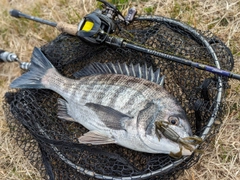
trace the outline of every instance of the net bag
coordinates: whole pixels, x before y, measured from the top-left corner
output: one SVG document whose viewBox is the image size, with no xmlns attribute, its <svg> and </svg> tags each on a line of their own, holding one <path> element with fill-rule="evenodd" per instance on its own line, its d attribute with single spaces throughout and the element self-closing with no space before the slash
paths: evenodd
<svg viewBox="0 0 240 180">
<path fill-rule="evenodd" d="M 49 90 L 22 89 L 17 91 L 10 91 L 5 94 L 4 110 L 11 132 L 17 143 L 23 150 L 26 156 L 39 171 L 44 179 L 68 180 L 79 179 L 168 179 L 176 179 L 183 171 L 196 163 L 201 155 L 195 153 L 190 156 L 185 156 L 179 159 L 175 159 L 165 154 L 152 154 L 137 152 L 114 144 L 94 146 L 79 144 L 77 138 L 89 130 L 77 123 L 64 121 L 57 118 L 57 100 L 60 96 L 54 92 Z M 153 68 L 161 68 L 161 75 L 166 75 L 164 88 L 178 100 L 185 111 L 190 122 L 193 133 L 203 138 L 204 142 L 197 149 L 204 149 L 216 134 L 222 122 L 224 106 L 224 91 L 228 86 L 226 78 L 201 70 L 137 51 L 124 48 L 119 48 L 104 44 L 94 45 L 86 43 L 77 37 L 62 33 L 55 39 L 40 48 L 43 52 L 61 74 L 67 77 L 74 78 L 73 74 L 92 62 L 119 62 L 147 64 Z M 178 21 L 159 16 L 139 16 L 128 26 L 122 23 L 118 23 L 118 29 L 114 35 L 155 50 L 205 64 L 231 71 L 233 67 L 233 58 L 231 52 L 220 39 L 209 32 L 203 32 L 192 28 Z"/>
</svg>

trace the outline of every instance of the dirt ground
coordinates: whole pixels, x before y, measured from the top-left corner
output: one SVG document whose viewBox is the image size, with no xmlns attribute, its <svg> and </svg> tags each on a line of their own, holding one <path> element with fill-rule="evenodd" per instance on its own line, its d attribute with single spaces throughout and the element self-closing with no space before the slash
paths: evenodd
<svg viewBox="0 0 240 180">
<path fill-rule="evenodd" d="M 0 13 L 0 49 L 16 53 L 22 61 L 29 61 L 34 47 L 39 47 L 54 39 L 60 33 L 51 27 L 30 21 L 12 18 L 9 14 L 9 10 L 15 8 L 29 14 L 51 20 L 57 22 L 62 21 L 74 24 L 77 24 L 83 16 L 95 9 L 96 5 L 96 0 L 1 0 Z M 139 0 L 129 0 L 129 6 L 136 5 L 142 12 L 142 14 L 151 13 L 168 17 L 174 18 L 187 23 L 196 28 L 202 30 L 209 30 L 222 39 L 222 40 L 230 49 L 234 57 L 235 63 L 233 72 L 240 74 L 240 0 L 184 0 L 180 1 L 172 0 L 164 0 L 160 1 L 156 0 L 143 1 Z M 185 180 L 240 180 L 240 85 L 240 81 L 234 80 L 230 81 L 231 88 L 228 93 L 226 100 L 228 106 L 224 120 L 219 132 L 216 137 L 215 141 L 206 149 L 198 163 L 184 172 L 184 174 L 178 179 Z M 11 138 L 4 115 L 2 108 L 3 103 L 2 98 L 9 89 L 9 85 L 14 78 L 18 77 L 21 73 L 17 63 L 0 63 L 0 95 L 1 99 L 0 104 L 0 179 L 7 180 L 19 180 L 40 179 L 38 172 L 28 161 L 24 156 L 21 150 Z M 127 11 L 127 6 L 124 6 L 123 14 Z"/>
</svg>

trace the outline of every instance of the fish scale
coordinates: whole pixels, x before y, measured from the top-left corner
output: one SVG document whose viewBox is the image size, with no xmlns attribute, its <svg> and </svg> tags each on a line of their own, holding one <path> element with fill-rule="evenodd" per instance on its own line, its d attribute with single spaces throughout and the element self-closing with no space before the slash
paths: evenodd
<svg viewBox="0 0 240 180">
<path fill-rule="evenodd" d="M 79 103 L 84 104 L 88 102 L 93 102 L 104 105 L 105 106 L 109 106 L 113 108 L 117 108 L 121 109 L 124 113 L 127 112 L 131 112 L 131 110 L 134 106 L 138 106 L 138 105 L 141 101 L 145 101 L 148 99 L 140 92 L 135 90 L 135 91 L 126 87 L 114 85 L 108 85 L 107 82 L 104 86 L 100 84 L 95 84 L 99 82 L 100 81 L 95 81 L 97 82 L 92 81 L 91 84 L 86 85 L 73 82 L 74 86 L 78 87 L 74 93 L 72 94 L 69 92 L 62 94 L 62 95 L 66 100 L 71 101 L 79 100 L 80 99 Z M 57 92 L 61 92 L 62 90 L 61 91 L 63 85 L 59 81 L 59 86 L 53 87 L 51 87 L 51 89 Z M 72 87 L 73 85 L 68 83 L 67 87 Z M 123 93 L 118 93 L 119 91 L 123 91 Z M 129 99 L 125 97 L 130 97 Z M 101 97 L 98 96 L 100 95 Z"/>
<path fill-rule="evenodd" d="M 149 153 L 161 153 L 181 155 L 190 155 L 193 151 L 180 146 L 177 142 L 171 140 L 162 135 L 159 142 L 159 133 L 154 124 L 163 121 L 167 123 L 176 133 L 181 138 L 189 137 L 191 134 L 191 129 L 186 117 L 185 113 L 176 101 L 162 86 L 164 82 L 164 78 L 160 76 L 160 70 L 153 72 L 153 68 L 146 65 L 134 64 L 127 65 L 118 63 L 114 64 L 110 63 L 106 64 L 97 63 L 93 63 L 85 67 L 74 75 L 77 79 L 70 79 L 60 75 L 54 67 L 38 48 L 34 48 L 29 71 L 18 78 L 11 83 L 11 88 L 30 88 L 51 89 L 63 97 L 58 99 L 58 117 L 65 120 L 77 122 L 81 124 L 90 131 L 78 138 L 79 143 L 97 145 L 115 143 L 124 147 L 137 151 Z M 177 119 L 176 124 L 170 124 L 173 118 Z"/>
<path fill-rule="evenodd" d="M 68 79 L 67 82 L 63 76 L 60 77 L 55 75 L 50 75 L 51 77 L 47 82 L 53 85 L 49 88 L 56 92 L 61 93 L 64 98 L 70 101 L 77 99 L 82 101 L 78 103 L 84 104 L 87 102 L 92 102 L 99 103 L 105 106 L 116 107 L 122 110 L 127 109 L 123 112 L 128 112 L 130 107 L 133 107 L 142 101 L 150 100 L 152 98 L 149 89 L 147 82 L 143 83 L 144 79 L 133 79 L 128 77 L 120 78 L 124 75 L 99 75 L 84 77 L 80 80 L 76 80 Z M 98 94 L 105 96 L 101 99 L 97 98 Z M 119 91 L 123 91 L 125 93 L 119 93 Z"/>
</svg>

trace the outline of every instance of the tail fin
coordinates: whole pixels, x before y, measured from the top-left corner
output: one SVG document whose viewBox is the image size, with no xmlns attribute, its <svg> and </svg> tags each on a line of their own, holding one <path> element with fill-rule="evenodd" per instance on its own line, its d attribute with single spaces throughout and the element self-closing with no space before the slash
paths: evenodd
<svg viewBox="0 0 240 180">
<path fill-rule="evenodd" d="M 35 88 L 40 89 L 45 88 L 43 84 L 41 82 L 42 77 L 45 75 L 47 70 L 54 67 L 50 62 L 44 55 L 41 51 L 40 49 L 35 47 L 31 58 L 31 65 L 28 72 L 27 72 L 12 82 L 10 85 L 11 88 Z"/>
</svg>

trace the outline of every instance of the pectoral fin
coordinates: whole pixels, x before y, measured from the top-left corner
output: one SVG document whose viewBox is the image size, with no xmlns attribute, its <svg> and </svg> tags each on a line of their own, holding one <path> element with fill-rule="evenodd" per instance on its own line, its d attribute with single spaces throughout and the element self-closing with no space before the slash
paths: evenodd
<svg viewBox="0 0 240 180">
<path fill-rule="evenodd" d="M 117 142 L 112 138 L 110 138 L 106 135 L 97 131 L 89 131 L 79 138 L 78 139 L 80 143 L 85 144 L 100 145 L 107 144 L 111 144 Z"/>
<path fill-rule="evenodd" d="M 101 121 L 109 128 L 116 130 L 121 130 L 125 128 L 123 128 L 123 124 L 122 122 L 126 120 L 130 120 L 133 118 L 116 110 L 110 107 L 101 105 L 100 104 L 90 103 L 86 103 L 85 106 L 86 106 L 95 112 Z"/>
</svg>

